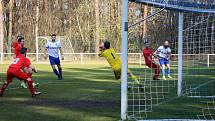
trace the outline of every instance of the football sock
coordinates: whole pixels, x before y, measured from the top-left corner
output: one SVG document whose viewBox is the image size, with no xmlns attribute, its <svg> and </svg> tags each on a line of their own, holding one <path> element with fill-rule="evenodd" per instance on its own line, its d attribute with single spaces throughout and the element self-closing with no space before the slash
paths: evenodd
<svg viewBox="0 0 215 121">
<path fill-rule="evenodd" d="M 58 68 L 60 76 L 62 77 L 62 68 Z"/>
<path fill-rule="evenodd" d="M 28 87 L 31 94 L 34 95 L 33 80 L 32 79 L 29 81 L 27 81 Z"/>
<path fill-rule="evenodd" d="M 59 79 L 60 76 L 57 70 L 55 69 L 53 69 L 54 73 L 58 76 Z"/>
<path fill-rule="evenodd" d="M 162 76 L 165 76 L 165 68 L 162 68 Z"/>
<path fill-rule="evenodd" d="M 168 68 L 167 73 L 169 76 L 170 74 L 170 68 Z"/>
</svg>

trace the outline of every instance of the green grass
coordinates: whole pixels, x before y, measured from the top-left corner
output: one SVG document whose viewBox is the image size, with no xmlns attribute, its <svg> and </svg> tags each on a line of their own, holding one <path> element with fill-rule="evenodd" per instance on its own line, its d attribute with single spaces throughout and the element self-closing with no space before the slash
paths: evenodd
<svg viewBox="0 0 215 121">
<path fill-rule="evenodd" d="M 95 65 L 97 64 L 86 64 L 82 65 L 78 64 L 63 64 L 64 79 L 60 81 L 57 78 L 53 73 L 49 65 L 40 64 L 35 66 L 40 72 L 32 76 L 35 81 L 40 83 L 40 88 L 36 89 L 41 91 L 43 94 L 35 98 L 31 98 L 28 90 L 19 88 L 20 83 L 18 80 L 14 80 L 5 93 L 4 97 L 0 97 L 0 121 L 116 121 L 120 119 L 120 81 L 115 81 L 110 66 L 106 64 Z M 137 117 L 152 119 L 164 119 L 173 118 L 182 119 L 186 118 L 191 119 L 196 119 L 198 115 L 202 114 L 201 109 L 206 108 L 206 102 L 213 100 L 209 99 L 194 99 L 183 96 L 180 98 L 177 97 L 177 80 L 175 79 L 164 81 L 151 81 L 151 70 L 145 67 L 131 66 L 130 68 L 135 75 L 139 75 L 142 82 L 145 86 L 144 92 L 140 92 L 137 88 L 130 90 L 128 95 L 129 99 L 144 99 L 141 101 L 129 101 L 129 104 L 141 104 L 147 106 L 128 106 L 129 111 L 134 110 L 138 111 L 147 108 L 149 112 L 145 113 L 137 113 Z M 199 85 L 211 80 L 215 80 L 214 73 L 214 67 L 210 68 L 206 68 L 199 70 L 192 68 L 182 71 L 184 72 L 183 77 L 186 81 L 186 85 L 192 85 L 194 84 Z M 203 93 L 214 94 L 215 92 L 215 82 L 205 85 L 197 90 Z M 0 83 L 3 83 L 5 79 L 5 73 L 8 65 L 0 65 Z M 174 77 L 177 77 L 177 67 L 172 66 L 172 72 Z M 134 92 L 138 92 L 140 94 L 134 94 Z M 153 92 L 162 92 L 160 93 L 151 93 Z M 138 85 L 130 85 L 136 87 Z M 152 107 L 148 106 L 152 104 Z M 130 115 L 133 113 L 127 113 Z"/>
<path fill-rule="evenodd" d="M 207 107 L 207 101 L 213 101 L 213 99 L 199 99 L 189 98 L 186 96 L 184 90 L 192 88 L 191 93 L 188 93 L 188 96 L 211 96 L 211 95 L 215 96 L 215 75 L 214 77 L 215 68 L 213 67 L 208 68 L 199 66 L 200 67 L 191 67 L 183 69 L 183 96 L 179 98 L 177 95 L 177 66 L 172 66 L 172 73 L 175 79 L 166 80 L 152 81 L 153 72 L 149 69 L 136 66 L 130 66 L 130 68 L 135 75 L 140 75 L 140 79 L 145 87 L 143 93 L 139 90 L 137 85 L 133 84 L 130 79 L 130 85 L 135 88 L 129 91 L 128 98 L 130 99 L 128 102 L 129 105 L 128 110 L 130 111 L 128 114 L 132 120 L 134 114 L 137 119 L 143 119 L 141 118 L 148 119 L 198 119 L 197 115 L 203 115 L 202 109 Z M 213 115 L 215 111 L 211 111 Z M 138 111 L 142 111 L 141 113 Z M 208 112 L 205 113 L 209 114 Z M 196 88 L 196 90 L 193 89 Z M 206 118 L 209 119 L 211 118 Z"/>
<path fill-rule="evenodd" d="M 49 65 L 36 65 L 36 67 L 39 71 L 39 73 L 34 75 L 33 77 L 35 81 L 40 83 L 41 85 L 39 90 L 42 92 L 42 95 L 32 99 L 27 89 L 20 89 L 10 90 L 6 91 L 4 97 L 0 97 L 0 121 L 117 121 L 120 116 L 120 82 L 113 80 L 113 76 L 111 71 L 108 65 L 71 65 L 67 64 L 63 65 L 64 75 L 64 80 L 59 81 L 54 74 L 53 74 Z M 1 73 L 0 77 L 3 77 L 0 82 L 2 83 L 5 78 L 5 74 L 7 65 L 1 65 Z M 16 87 L 19 87 L 19 81 L 15 79 L 8 89 Z"/>
</svg>

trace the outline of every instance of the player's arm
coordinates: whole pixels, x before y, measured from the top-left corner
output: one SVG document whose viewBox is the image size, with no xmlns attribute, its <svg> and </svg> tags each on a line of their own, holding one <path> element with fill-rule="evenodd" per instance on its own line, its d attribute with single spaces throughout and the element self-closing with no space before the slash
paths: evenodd
<svg viewBox="0 0 215 121">
<path fill-rule="evenodd" d="M 38 72 L 34 66 L 30 65 L 29 64 L 29 68 L 35 73 L 37 73 Z"/>
<path fill-rule="evenodd" d="M 12 51 L 10 52 L 15 53 L 15 49 L 12 45 L 11 50 Z"/>
<path fill-rule="evenodd" d="M 168 58 L 166 59 L 170 60 L 171 58 L 171 53 L 170 51 L 167 55 Z"/>
<path fill-rule="evenodd" d="M 171 49 L 169 48 L 167 52 L 167 59 L 170 60 L 171 58 Z"/>
<path fill-rule="evenodd" d="M 159 47 L 153 54 L 154 57 L 159 58 L 158 54 L 160 51 L 161 47 Z"/>
<path fill-rule="evenodd" d="M 12 41 L 11 46 L 11 52 L 14 53 L 15 53 L 14 41 L 13 43 Z"/>
<path fill-rule="evenodd" d="M 22 70 L 26 73 L 31 73 L 29 74 L 37 73 L 37 70 L 33 67 L 29 67 L 31 66 L 27 67 L 24 67 Z"/>
<path fill-rule="evenodd" d="M 47 59 L 48 48 L 46 48 L 44 52 L 44 58 Z"/>
<path fill-rule="evenodd" d="M 59 48 L 61 55 L 61 59 L 64 60 L 64 57 L 62 48 L 61 47 Z"/>
<path fill-rule="evenodd" d="M 100 46 L 99 44 L 99 55 L 98 53 L 99 57 L 103 57 L 103 53 L 105 49 L 104 46 L 103 42 Z"/>
<path fill-rule="evenodd" d="M 103 50 L 101 51 L 100 51 L 98 55 L 100 56 L 98 57 L 103 57 L 104 56 L 103 52 L 105 51 Z"/>
</svg>

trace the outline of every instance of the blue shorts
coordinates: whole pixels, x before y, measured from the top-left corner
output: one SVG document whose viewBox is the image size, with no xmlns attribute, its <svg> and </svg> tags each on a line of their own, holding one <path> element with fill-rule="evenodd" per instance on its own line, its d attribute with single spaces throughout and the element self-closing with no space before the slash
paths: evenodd
<svg viewBox="0 0 215 121">
<path fill-rule="evenodd" d="M 160 65 L 165 65 L 169 64 L 169 60 L 165 58 L 161 58 L 159 59 Z"/>
<path fill-rule="evenodd" d="M 59 57 L 57 58 L 50 56 L 49 55 L 50 64 L 53 65 L 60 65 L 60 61 Z"/>
</svg>

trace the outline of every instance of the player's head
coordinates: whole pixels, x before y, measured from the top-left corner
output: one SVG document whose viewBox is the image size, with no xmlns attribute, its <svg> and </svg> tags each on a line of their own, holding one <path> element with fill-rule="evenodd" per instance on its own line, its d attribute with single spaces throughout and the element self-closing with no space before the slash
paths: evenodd
<svg viewBox="0 0 215 121">
<path fill-rule="evenodd" d="M 25 41 L 24 38 L 25 37 L 21 37 L 18 39 L 18 43 L 19 43 L 23 46 Z"/>
<path fill-rule="evenodd" d="M 164 47 L 167 48 L 169 47 L 169 42 L 167 41 L 164 42 Z"/>
<path fill-rule="evenodd" d="M 149 48 L 150 47 L 150 43 L 148 39 L 149 38 L 143 38 L 143 40 L 145 48 Z"/>
<path fill-rule="evenodd" d="M 28 49 L 24 47 L 20 49 L 19 52 L 24 56 L 26 56 L 27 50 Z"/>
<path fill-rule="evenodd" d="M 52 34 L 51 37 L 52 41 L 56 41 L 56 34 Z"/>
<path fill-rule="evenodd" d="M 110 47 L 110 43 L 107 39 L 104 43 L 104 47 L 105 49 L 109 49 Z"/>
<path fill-rule="evenodd" d="M 145 48 L 149 48 L 150 47 L 150 43 L 148 41 L 144 42 L 144 44 Z"/>
<path fill-rule="evenodd" d="M 23 36 L 19 35 L 17 36 L 17 40 Z"/>
</svg>

